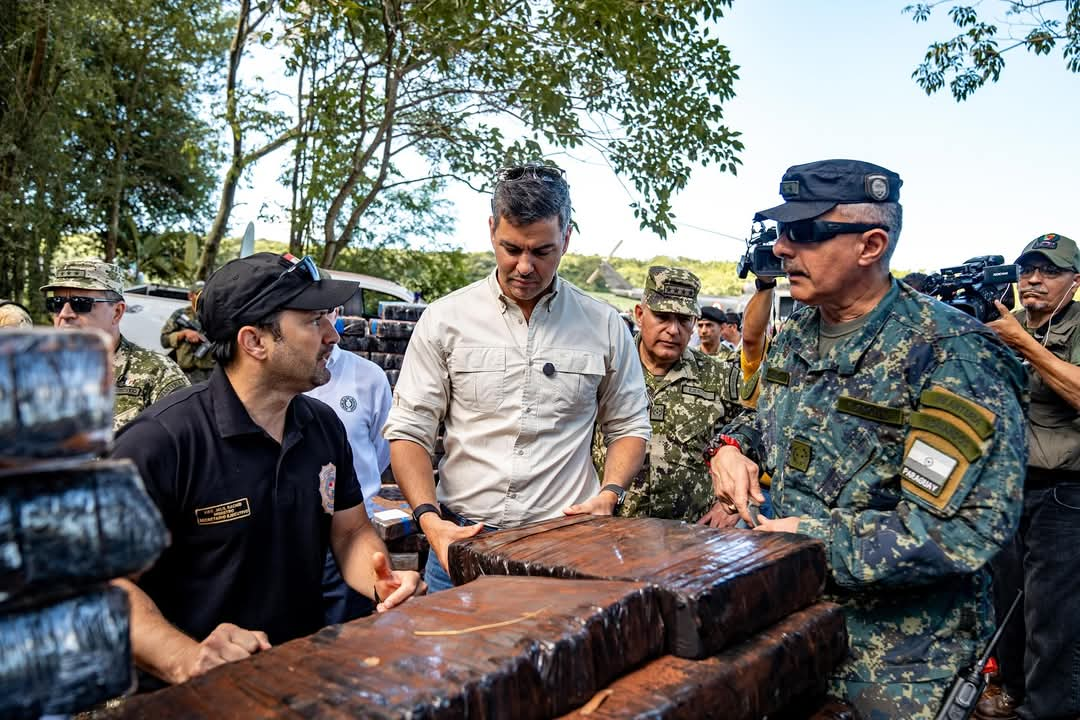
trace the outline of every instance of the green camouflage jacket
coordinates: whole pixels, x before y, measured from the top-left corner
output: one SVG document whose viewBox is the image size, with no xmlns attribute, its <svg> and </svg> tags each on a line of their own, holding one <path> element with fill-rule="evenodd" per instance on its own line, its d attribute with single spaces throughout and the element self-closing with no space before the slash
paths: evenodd
<svg viewBox="0 0 1080 720">
<path fill-rule="evenodd" d="M 143 410 L 170 393 L 190 384 L 186 376 L 173 361 L 164 356 L 138 346 L 121 336 L 113 360 L 113 367 L 115 383 L 114 418 L 113 429 L 117 431 L 129 422 Z"/>
<path fill-rule="evenodd" d="M 730 374 L 739 370 L 731 362 L 723 363 L 693 348 L 687 348 L 678 362 L 663 377 L 656 377 L 643 369 L 649 400 L 652 433 L 643 467 L 628 490 L 620 515 L 633 517 L 646 516 L 694 522 L 707 512 L 713 504 L 712 483 L 702 457 L 704 447 L 722 426 L 742 410 L 732 391 Z M 602 482 L 606 449 L 598 432 L 594 437 L 593 458 Z"/>
<path fill-rule="evenodd" d="M 211 352 L 207 352 L 201 357 L 196 357 L 195 353 L 199 349 L 200 345 L 182 341 L 175 341 L 171 336 L 178 331 L 186 329 L 194 329 L 198 332 L 202 333 L 202 326 L 197 316 L 188 305 L 174 311 L 167 320 L 161 331 L 161 343 L 163 348 L 172 348 L 169 357 L 173 358 L 182 370 L 186 373 L 196 370 L 208 371 L 213 369 L 215 362 Z M 192 328 L 185 327 L 180 320 L 181 316 L 185 316 Z"/>
<path fill-rule="evenodd" d="M 946 678 L 974 659 L 993 629 L 986 565 L 1018 527 L 1026 454 L 1024 423 L 1026 377 L 1017 359 L 985 326 L 958 311 L 896 282 L 863 326 L 824 357 L 818 355 L 819 311 L 809 307 L 794 314 L 771 346 L 764 365 L 756 415 L 741 417 L 725 429 L 772 475 L 772 498 L 778 517 L 801 517 L 798 531 L 824 541 L 831 573 L 830 596 L 845 606 L 851 653 L 840 675 L 844 680 L 877 683 L 915 682 Z"/>
</svg>

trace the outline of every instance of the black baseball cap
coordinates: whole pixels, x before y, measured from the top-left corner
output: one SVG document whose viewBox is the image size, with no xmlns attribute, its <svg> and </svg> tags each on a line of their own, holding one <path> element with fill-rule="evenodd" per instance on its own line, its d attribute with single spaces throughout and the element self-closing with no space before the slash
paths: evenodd
<svg viewBox="0 0 1080 720">
<path fill-rule="evenodd" d="M 311 257 L 298 258 L 287 253 L 279 255 L 265 251 L 228 262 L 211 275 L 199 297 L 197 312 L 205 333 L 211 340 L 222 341 L 233 340 L 241 327 L 257 322 L 274 312 L 283 309 L 306 310 L 328 310 L 342 305 L 358 291 L 358 285 L 353 282 L 324 279 Z"/>
<path fill-rule="evenodd" d="M 780 184 L 780 194 L 786 199 L 783 204 L 756 213 L 754 221 L 767 219 L 787 223 L 815 218 L 841 204 L 899 202 L 899 191 L 903 182 L 897 174 L 881 166 L 857 160 L 831 159 L 793 166 L 786 171 Z"/>
</svg>

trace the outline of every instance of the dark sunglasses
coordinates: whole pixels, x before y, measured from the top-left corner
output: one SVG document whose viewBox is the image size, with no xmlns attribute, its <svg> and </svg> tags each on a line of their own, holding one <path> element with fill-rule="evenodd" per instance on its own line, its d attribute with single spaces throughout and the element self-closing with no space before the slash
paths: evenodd
<svg viewBox="0 0 1080 720">
<path fill-rule="evenodd" d="M 82 296 L 50 296 L 45 299 L 45 307 L 50 314 L 57 314 L 61 312 L 66 304 L 70 304 L 73 311 L 78 314 L 90 313 L 96 303 L 114 303 L 119 301 L 113 299 Z"/>
<path fill-rule="evenodd" d="M 552 166 L 530 164 L 530 165 L 507 167 L 496 170 L 496 182 L 516 181 L 525 178 L 546 181 L 558 181 L 565 177 L 565 171 L 560 168 Z"/>
<path fill-rule="evenodd" d="M 1045 278 L 1055 278 L 1061 276 L 1067 270 L 1051 265 L 1033 265 L 1021 264 L 1019 270 L 1020 277 L 1029 277 L 1033 275 L 1035 271 L 1039 271 L 1040 275 Z"/>
<path fill-rule="evenodd" d="M 277 280 L 281 279 L 290 273 L 298 270 L 307 273 L 312 281 L 320 282 L 321 278 L 319 269 L 311 256 L 305 256 L 298 259 L 292 255 L 287 253 L 282 256 L 289 261 L 294 263 L 291 267 L 285 270 L 278 276 Z"/>
<path fill-rule="evenodd" d="M 778 236 L 786 235 L 791 242 L 799 244 L 815 243 L 831 239 L 840 234 L 849 233 L 861 233 L 876 229 L 888 231 L 889 227 L 882 224 L 853 223 L 813 220 L 802 220 L 789 223 L 777 222 L 777 229 Z"/>
</svg>

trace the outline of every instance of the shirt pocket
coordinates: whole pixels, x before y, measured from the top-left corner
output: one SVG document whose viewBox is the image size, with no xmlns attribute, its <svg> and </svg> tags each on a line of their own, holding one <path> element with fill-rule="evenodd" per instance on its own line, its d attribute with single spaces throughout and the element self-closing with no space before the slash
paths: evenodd
<svg viewBox="0 0 1080 720">
<path fill-rule="evenodd" d="M 504 394 L 504 382 L 506 367 L 505 349 L 489 347 L 459 347 L 454 349 L 449 358 L 449 368 L 453 399 L 471 411 L 482 413 L 492 413 L 502 404 Z"/>
<path fill-rule="evenodd" d="M 596 405 L 600 382 L 605 374 L 604 358 L 601 354 L 586 351 L 551 349 L 538 352 L 532 359 L 533 376 L 546 390 L 541 394 L 556 413 L 562 415 L 575 414 Z M 543 371 L 550 364 L 552 371 L 550 375 Z"/>
</svg>

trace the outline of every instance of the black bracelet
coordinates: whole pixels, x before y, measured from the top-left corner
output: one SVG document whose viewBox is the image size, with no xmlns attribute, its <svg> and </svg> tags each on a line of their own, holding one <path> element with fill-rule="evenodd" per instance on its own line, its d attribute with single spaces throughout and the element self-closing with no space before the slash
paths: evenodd
<svg viewBox="0 0 1080 720">
<path fill-rule="evenodd" d="M 775 288 L 777 286 L 777 282 L 775 279 L 771 279 L 771 281 L 766 281 L 759 277 L 755 277 L 755 286 L 757 291 L 762 291 Z"/>
</svg>

